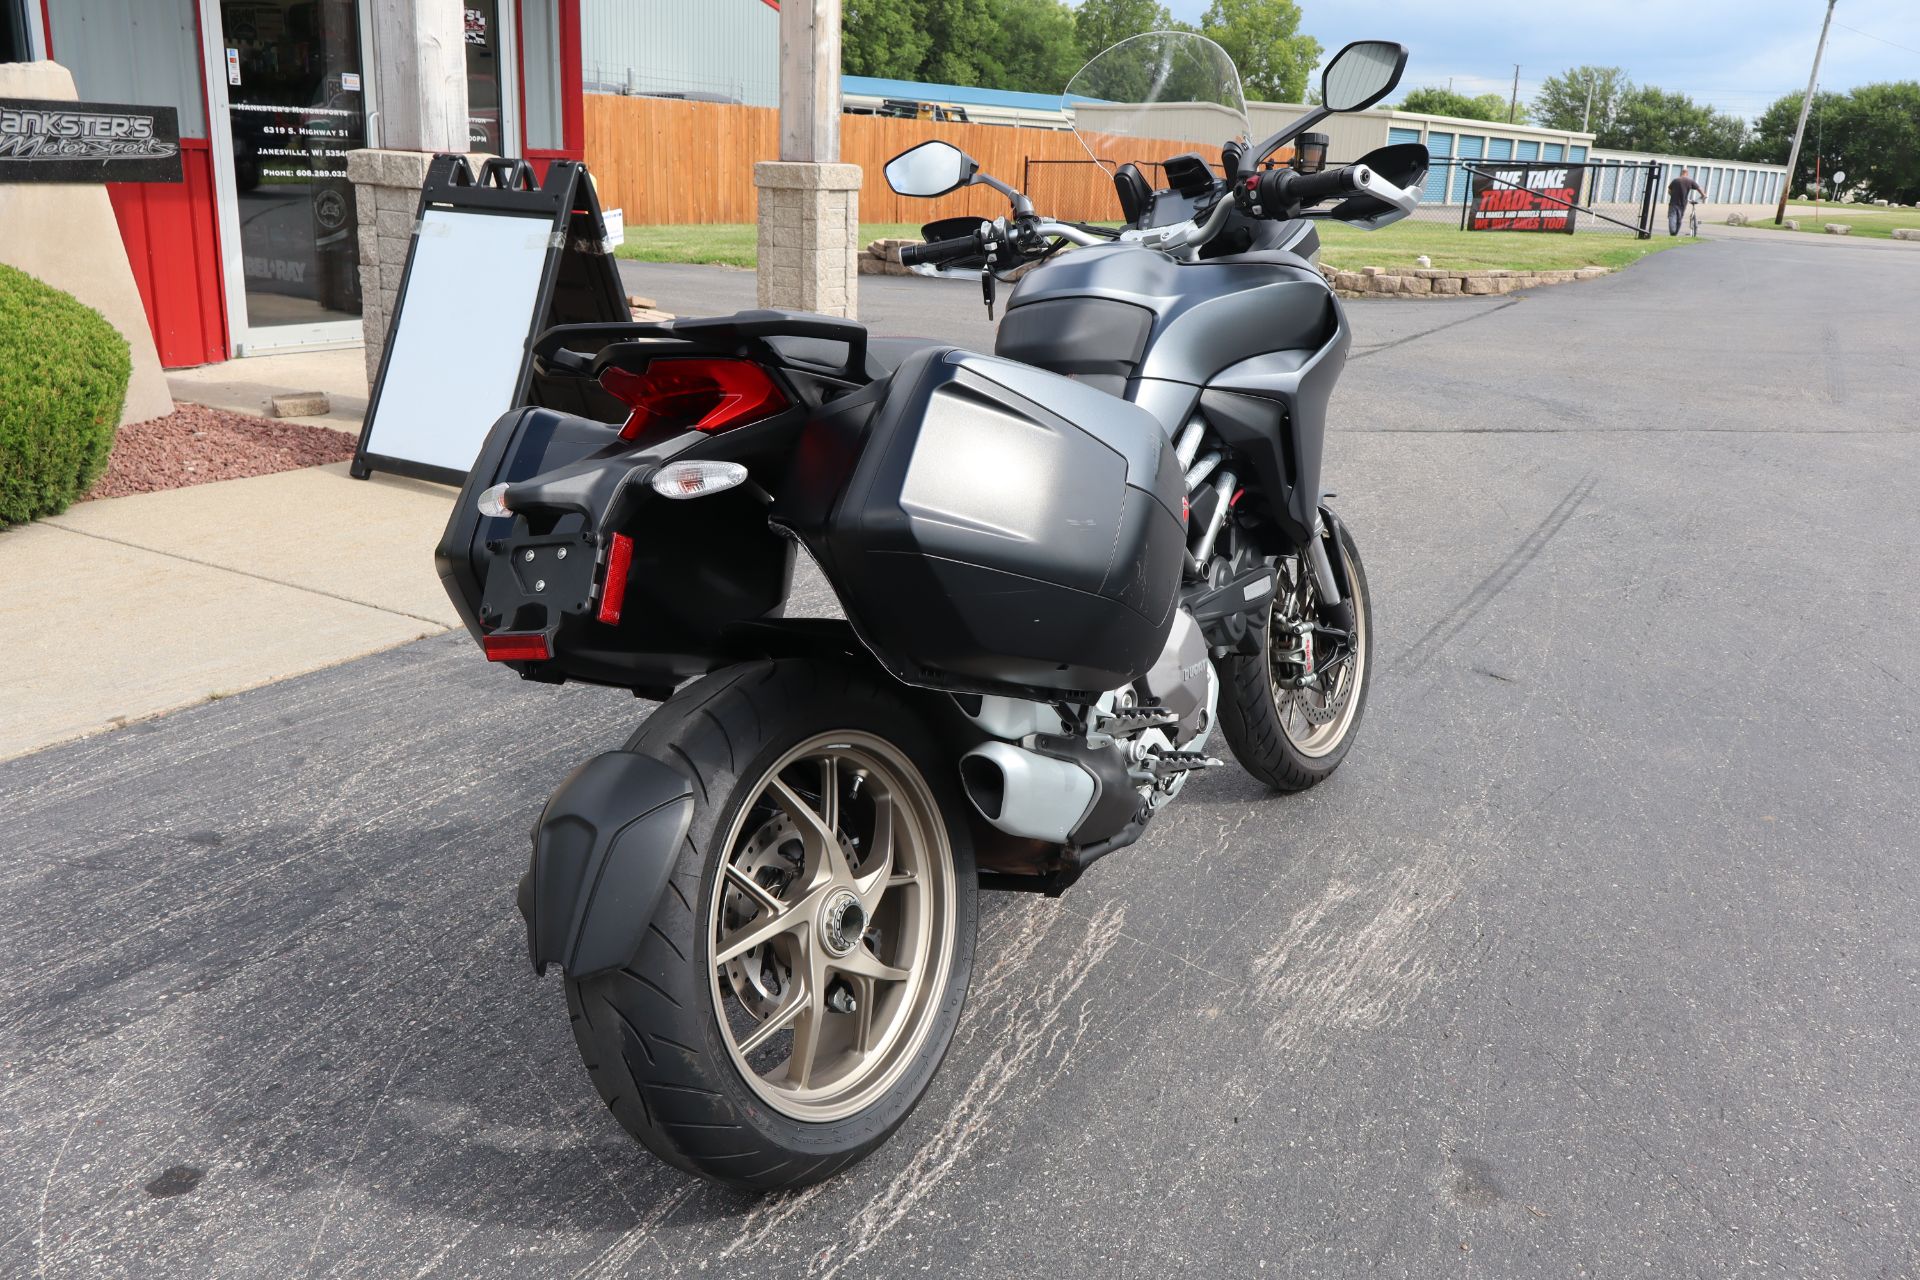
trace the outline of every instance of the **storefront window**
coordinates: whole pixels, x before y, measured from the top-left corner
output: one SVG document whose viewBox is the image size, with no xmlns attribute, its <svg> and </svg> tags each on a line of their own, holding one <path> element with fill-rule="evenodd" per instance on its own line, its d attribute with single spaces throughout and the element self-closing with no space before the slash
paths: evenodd
<svg viewBox="0 0 1920 1280">
<path fill-rule="evenodd" d="M 356 0 L 222 0 L 220 8 L 249 327 L 336 322 L 358 318 L 361 310 L 354 192 L 346 173 L 346 152 L 366 145 L 359 20 Z"/>
<path fill-rule="evenodd" d="M 521 30 L 526 46 L 522 54 L 526 100 L 524 106 L 526 147 L 533 151 L 556 151 L 565 149 L 560 76 L 561 63 L 558 0 L 521 0 Z"/>
<path fill-rule="evenodd" d="M 503 148 L 504 126 L 503 113 L 504 35 L 500 27 L 498 0 L 469 0 L 464 9 L 466 60 L 469 106 L 469 146 L 471 150 L 499 155 L 516 153 L 519 148 Z"/>
</svg>

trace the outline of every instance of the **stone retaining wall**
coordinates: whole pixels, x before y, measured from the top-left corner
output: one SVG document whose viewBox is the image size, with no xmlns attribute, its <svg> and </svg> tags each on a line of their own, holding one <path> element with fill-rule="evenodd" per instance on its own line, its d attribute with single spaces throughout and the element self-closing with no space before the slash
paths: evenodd
<svg viewBox="0 0 1920 1280">
<path fill-rule="evenodd" d="M 1420 268 L 1396 271 L 1370 266 L 1353 272 L 1322 267 L 1322 272 L 1340 295 L 1352 297 L 1388 295 L 1425 296 L 1496 295 L 1539 286 L 1595 279 L 1610 273 L 1608 268 L 1598 266 L 1575 269 L 1529 271 L 1525 270 Z"/>
<path fill-rule="evenodd" d="M 1610 273 L 1606 267 L 1538 271 L 1491 269 L 1410 268 L 1398 271 L 1369 266 L 1353 272 L 1322 266 L 1322 273 L 1343 297 L 1496 295 L 1544 285 L 1594 279 Z M 909 275 L 911 270 L 899 262 L 900 248 L 921 242 L 910 239 L 880 239 L 867 244 L 858 261 L 861 274 Z M 1035 264 L 1029 264 L 1011 273 L 1015 279 Z"/>
</svg>

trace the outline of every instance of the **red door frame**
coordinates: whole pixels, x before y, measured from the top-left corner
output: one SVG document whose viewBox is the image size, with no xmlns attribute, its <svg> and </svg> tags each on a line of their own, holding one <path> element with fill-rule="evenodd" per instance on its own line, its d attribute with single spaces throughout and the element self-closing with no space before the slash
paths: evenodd
<svg viewBox="0 0 1920 1280">
<path fill-rule="evenodd" d="M 520 99 L 519 122 L 521 155 L 530 162 L 543 181 L 548 163 L 558 159 L 582 161 L 585 153 L 583 83 L 580 12 L 580 0 L 558 0 L 557 19 L 560 62 L 560 93 L 562 112 L 562 147 L 558 149 L 537 149 L 529 146 L 527 136 L 526 48 L 521 0 L 513 0 L 517 58 L 516 70 Z"/>
</svg>

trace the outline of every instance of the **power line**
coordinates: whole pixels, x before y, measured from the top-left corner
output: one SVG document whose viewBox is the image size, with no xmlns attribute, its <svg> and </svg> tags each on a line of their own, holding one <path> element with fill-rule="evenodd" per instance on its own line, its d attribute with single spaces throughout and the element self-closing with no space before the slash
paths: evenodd
<svg viewBox="0 0 1920 1280">
<path fill-rule="evenodd" d="M 1920 55 L 1920 49 L 1909 47 L 1862 30 L 1836 20 L 1833 25 L 1889 46 L 1903 51 Z"/>
</svg>

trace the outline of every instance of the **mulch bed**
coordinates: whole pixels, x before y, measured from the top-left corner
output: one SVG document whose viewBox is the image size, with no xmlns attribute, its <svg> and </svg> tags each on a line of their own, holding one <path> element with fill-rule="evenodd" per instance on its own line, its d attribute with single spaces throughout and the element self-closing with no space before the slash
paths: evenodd
<svg viewBox="0 0 1920 1280">
<path fill-rule="evenodd" d="M 111 452 L 107 470 L 88 494 L 89 500 L 173 489 L 215 481 L 263 475 L 352 458 L 357 440 L 352 435 L 317 426 L 281 421 L 181 402 L 170 415 L 120 428 Z"/>
</svg>

